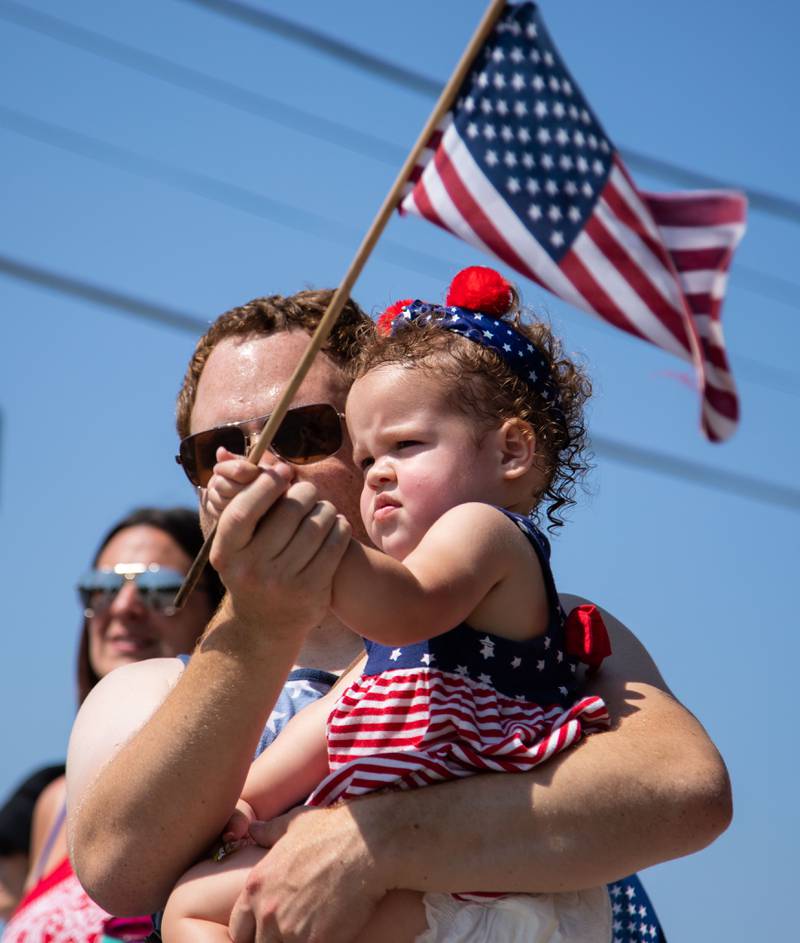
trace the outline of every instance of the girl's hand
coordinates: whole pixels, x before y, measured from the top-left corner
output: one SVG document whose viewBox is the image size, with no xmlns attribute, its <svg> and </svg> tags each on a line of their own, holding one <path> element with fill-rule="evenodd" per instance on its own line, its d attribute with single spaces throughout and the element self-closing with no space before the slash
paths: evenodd
<svg viewBox="0 0 800 943">
<path fill-rule="evenodd" d="M 225 843 L 235 842 L 248 836 L 250 826 L 258 819 L 251 805 L 242 799 L 239 799 L 235 809 L 223 830 L 222 837 L 222 841 Z"/>
<path fill-rule="evenodd" d="M 254 465 L 241 456 L 231 452 L 223 447 L 218 447 L 216 455 L 217 463 L 214 467 L 214 472 L 205 490 L 203 501 L 204 511 L 215 524 L 224 510 L 233 499 L 275 462 L 269 454 L 264 455 L 258 465 Z M 291 477 L 286 482 L 286 488 L 291 483 Z"/>
<path fill-rule="evenodd" d="M 316 489 L 310 481 L 293 481 L 295 471 L 284 462 L 260 470 L 253 481 L 232 497 L 222 513 L 209 557 L 228 591 L 228 610 L 240 628 L 247 626 L 271 648 L 281 638 L 297 641 L 324 618 L 330 607 L 333 577 L 349 545 L 350 526 L 329 501 L 320 500 Z"/>
</svg>

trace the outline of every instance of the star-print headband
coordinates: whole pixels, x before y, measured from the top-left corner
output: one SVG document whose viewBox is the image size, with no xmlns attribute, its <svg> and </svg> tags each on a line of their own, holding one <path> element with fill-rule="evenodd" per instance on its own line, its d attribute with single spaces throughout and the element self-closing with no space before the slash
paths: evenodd
<svg viewBox="0 0 800 943">
<path fill-rule="evenodd" d="M 554 397 L 554 389 L 547 360 L 533 342 L 500 317 L 510 310 L 515 298 L 514 289 L 498 272 L 485 267 L 473 266 L 458 273 L 451 284 L 444 306 L 409 299 L 395 303 L 378 319 L 378 331 L 395 334 L 410 322 L 433 323 L 438 327 L 460 335 L 495 352 L 509 368 L 533 390 L 549 401 Z"/>
</svg>

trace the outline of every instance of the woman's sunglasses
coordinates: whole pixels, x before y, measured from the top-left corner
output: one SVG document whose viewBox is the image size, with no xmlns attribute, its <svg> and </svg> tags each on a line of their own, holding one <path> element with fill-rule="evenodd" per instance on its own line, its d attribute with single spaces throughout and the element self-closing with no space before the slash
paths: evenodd
<svg viewBox="0 0 800 943">
<path fill-rule="evenodd" d="M 317 462 L 336 453 L 343 443 L 342 416 L 331 404 L 313 404 L 289 409 L 274 436 L 270 450 L 280 458 L 288 462 L 301 465 Z M 213 473 L 218 448 L 223 447 L 236 455 L 246 455 L 253 442 L 270 418 L 266 415 L 209 429 L 189 436 L 181 441 L 176 462 L 181 465 L 188 478 L 195 486 L 206 487 Z"/>
<path fill-rule="evenodd" d="M 80 579 L 77 588 L 87 619 L 100 614 L 109 608 L 126 582 L 135 582 L 139 597 L 144 605 L 153 610 L 168 615 L 173 615 L 176 611 L 173 606 L 174 596 L 184 580 L 184 574 L 155 564 L 130 563 L 132 564 L 118 564 L 111 570 L 90 570 Z"/>
</svg>

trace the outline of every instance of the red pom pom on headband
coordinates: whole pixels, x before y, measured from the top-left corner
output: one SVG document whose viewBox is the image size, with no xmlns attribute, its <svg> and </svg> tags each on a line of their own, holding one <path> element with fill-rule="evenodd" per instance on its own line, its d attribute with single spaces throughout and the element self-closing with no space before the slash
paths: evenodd
<svg viewBox="0 0 800 943">
<path fill-rule="evenodd" d="M 458 273 L 451 284 L 445 306 L 409 299 L 394 302 L 377 320 L 377 332 L 385 336 L 392 335 L 407 324 L 416 324 L 423 327 L 434 325 L 439 329 L 455 333 L 494 352 L 523 382 L 549 402 L 555 394 L 547 358 L 528 337 L 502 318 L 510 310 L 516 299 L 516 293 L 512 285 L 494 270 L 478 266 L 465 269 Z"/>
<path fill-rule="evenodd" d="M 446 305 L 464 308 L 470 311 L 480 312 L 499 317 L 508 312 L 513 304 L 514 290 L 509 282 L 493 269 L 481 266 L 473 266 L 464 269 L 455 276 L 451 284 L 446 300 Z"/>
<path fill-rule="evenodd" d="M 388 307 L 378 318 L 376 324 L 377 332 L 382 335 L 390 335 L 392 328 L 392 324 L 403 308 L 411 303 L 414 299 L 404 299 L 396 302 Z"/>
<path fill-rule="evenodd" d="M 451 282 L 446 299 L 446 305 L 460 307 L 469 311 L 480 312 L 499 318 L 510 310 L 514 299 L 514 290 L 511 284 L 495 270 L 481 266 L 471 266 L 460 271 Z M 379 334 L 386 335 L 391 334 L 393 322 L 404 308 L 413 302 L 413 299 L 404 299 L 396 302 L 387 308 L 377 319 L 376 326 Z"/>
</svg>

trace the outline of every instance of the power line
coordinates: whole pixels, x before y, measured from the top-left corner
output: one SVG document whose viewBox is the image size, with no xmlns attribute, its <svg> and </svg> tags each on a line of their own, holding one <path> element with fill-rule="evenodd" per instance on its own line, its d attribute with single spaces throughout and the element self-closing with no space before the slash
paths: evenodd
<svg viewBox="0 0 800 943">
<path fill-rule="evenodd" d="M 15 110 L 0 106 L 0 126 L 20 135 L 102 163 L 146 179 L 152 180 L 235 209 L 341 246 L 344 240 L 356 246 L 363 234 L 360 230 L 315 213 L 267 196 L 262 193 L 197 172 L 186 170 L 67 128 L 47 122 Z M 394 263 L 421 274 L 445 280 L 452 275 L 452 264 L 391 240 L 383 238 L 374 253 Z"/>
<path fill-rule="evenodd" d="M 120 292 L 19 261 L 4 255 L 0 255 L 0 272 L 14 279 L 61 294 L 115 310 L 197 335 L 207 329 L 210 322 L 194 316 Z"/>
<path fill-rule="evenodd" d="M 0 7 L 0 19 L 161 81 L 217 101 L 235 109 L 267 119 L 301 133 L 310 134 L 358 154 L 370 157 L 394 167 L 401 165 L 406 153 L 401 147 L 377 136 L 281 102 L 273 98 L 143 50 L 77 26 L 59 18 L 30 9 L 11 0 L 5 0 Z"/>
<path fill-rule="evenodd" d="M 243 3 L 220 0 L 189 0 L 197 5 L 210 9 L 217 13 L 280 36 L 301 45 L 312 48 L 335 59 L 346 62 L 363 71 L 428 96 L 439 96 L 443 83 L 403 66 L 398 65 L 319 31 L 262 9 L 255 9 Z"/>
<path fill-rule="evenodd" d="M 800 301 L 800 284 L 781 276 L 765 273 L 742 264 L 737 261 L 734 276 L 743 286 L 756 293 L 785 304 L 796 307 Z"/>
<path fill-rule="evenodd" d="M 645 449 L 601 436 L 594 436 L 592 440 L 592 447 L 597 455 L 622 464 L 644 469 L 665 476 L 691 482 L 759 502 L 800 512 L 800 490 L 786 486 L 704 465 L 654 450 Z"/>
<path fill-rule="evenodd" d="M 663 179 L 673 180 L 678 183 L 699 188 L 743 190 L 747 195 L 750 208 L 794 222 L 800 222 L 800 202 L 766 191 L 719 179 L 624 147 L 620 152 L 630 167 Z"/>
<path fill-rule="evenodd" d="M 734 358 L 735 373 L 756 385 L 789 395 L 799 395 L 798 375 L 789 370 L 764 363 L 741 353 L 737 353 Z"/>
<path fill-rule="evenodd" d="M 291 20 L 263 10 L 258 10 L 238 0 L 182 0 L 185 2 L 211 10 L 216 13 L 316 50 L 336 60 L 345 62 L 362 71 L 429 97 L 439 97 L 443 83 L 421 73 L 397 65 L 386 59 L 364 51 L 353 45 Z M 795 222 L 800 222 L 800 202 L 779 195 L 718 179 L 652 156 L 622 146 L 618 150 L 630 166 L 660 178 L 701 187 L 736 189 L 746 192 L 751 208 Z"/>
<path fill-rule="evenodd" d="M 627 465 L 774 506 L 800 512 L 800 491 L 780 484 L 733 473 L 717 468 L 600 436 L 592 438 L 592 446 L 597 456 Z M 16 280 L 59 294 L 64 295 L 189 332 L 195 336 L 207 328 L 209 322 L 201 318 L 73 277 L 55 272 L 0 254 L 0 272 Z"/>
<path fill-rule="evenodd" d="M 268 197 L 261 193 L 200 173 L 186 170 L 67 128 L 0 106 L 0 127 L 41 143 L 56 147 L 129 173 L 215 202 L 341 246 L 345 240 L 356 246 L 363 234 L 357 229 L 320 215 Z M 376 255 L 412 271 L 447 282 L 452 275 L 452 263 L 413 249 L 384 237 L 375 250 Z M 794 395 L 800 394 L 800 383 L 797 376 L 752 358 L 738 358 L 737 369 L 739 375 L 759 385 Z"/>
<path fill-rule="evenodd" d="M 31 10 L 10 0 L 6 0 L 0 7 L 0 18 L 14 24 L 171 85 L 219 102 L 242 112 L 255 115 L 301 133 L 327 142 L 394 167 L 399 167 L 405 156 L 404 149 L 390 141 L 327 118 L 322 117 L 237 85 L 74 25 L 55 17 Z M 800 285 L 783 278 L 755 270 L 737 262 L 734 273 L 737 284 L 784 304 L 800 309 Z M 786 380 L 769 376 L 767 385 L 783 391 L 787 388 Z M 682 181 L 705 186 L 710 181 L 701 175 Z"/>
</svg>

